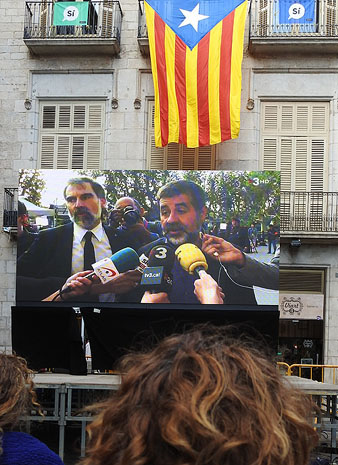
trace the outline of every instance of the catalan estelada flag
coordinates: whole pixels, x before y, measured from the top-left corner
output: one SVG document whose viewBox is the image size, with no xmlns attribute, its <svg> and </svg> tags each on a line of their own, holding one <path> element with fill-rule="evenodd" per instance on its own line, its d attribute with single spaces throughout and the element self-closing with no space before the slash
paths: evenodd
<svg viewBox="0 0 338 465">
<path fill-rule="evenodd" d="M 240 124 L 241 68 L 245 19 L 247 6 L 246 0 L 146 0 L 145 4 L 150 51 L 155 94 L 155 144 L 160 148 L 171 142 L 184 143 L 188 148 L 215 144 L 238 136 Z"/>
</svg>

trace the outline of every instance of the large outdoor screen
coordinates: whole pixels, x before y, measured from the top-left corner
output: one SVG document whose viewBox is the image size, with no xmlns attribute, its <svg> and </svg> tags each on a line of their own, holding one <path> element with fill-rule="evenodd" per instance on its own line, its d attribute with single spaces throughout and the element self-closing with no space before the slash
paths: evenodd
<svg viewBox="0 0 338 465">
<path fill-rule="evenodd" d="M 19 182 L 17 286 L 16 298 L 18 306 L 122 307 L 127 304 L 131 308 L 153 305 L 176 308 L 185 306 L 214 305 L 224 308 L 265 306 L 278 305 L 279 263 L 279 172 L 125 170 L 119 171 L 87 170 L 21 170 Z"/>
</svg>

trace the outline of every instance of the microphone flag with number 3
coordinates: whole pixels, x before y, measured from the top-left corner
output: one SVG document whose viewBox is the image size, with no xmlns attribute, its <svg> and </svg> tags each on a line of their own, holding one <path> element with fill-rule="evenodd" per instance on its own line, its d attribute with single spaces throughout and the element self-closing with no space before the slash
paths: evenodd
<svg viewBox="0 0 338 465">
<path fill-rule="evenodd" d="M 155 145 L 162 148 L 171 142 L 181 143 L 189 147 L 207 146 L 238 137 L 240 126 L 241 72 L 245 19 L 247 11 L 247 0 L 146 0 L 145 5 L 155 96 Z"/>
</svg>

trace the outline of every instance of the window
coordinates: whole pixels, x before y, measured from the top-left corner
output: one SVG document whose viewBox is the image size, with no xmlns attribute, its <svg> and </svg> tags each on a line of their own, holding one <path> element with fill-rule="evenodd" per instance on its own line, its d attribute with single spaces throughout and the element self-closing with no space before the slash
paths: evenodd
<svg viewBox="0 0 338 465">
<path fill-rule="evenodd" d="M 322 193 L 327 190 L 328 164 L 329 103 L 290 102 L 276 103 L 262 102 L 261 142 L 261 157 L 263 170 L 281 170 L 281 226 L 283 230 L 322 230 L 323 214 L 328 209 L 327 198 Z M 283 193 L 295 192 L 291 195 Z M 310 196 L 304 193 L 311 192 Z"/>
<path fill-rule="evenodd" d="M 210 146 L 195 148 L 188 148 L 182 144 L 172 143 L 163 148 L 158 148 L 155 146 L 154 121 L 155 106 L 152 100 L 149 104 L 148 133 L 147 149 L 148 169 L 155 169 L 186 170 L 190 169 L 201 170 L 215 170 L 215 146 Z"/>
<path fill-rule="evenodd" d="M 39 148 L 39 168 L 44 169 L 96 169 L 101 167 L 103 143 L 104 117 L 104 110 L 105 104 L 102 102 L 41 102 L 40 107 Z"/>
</svg>

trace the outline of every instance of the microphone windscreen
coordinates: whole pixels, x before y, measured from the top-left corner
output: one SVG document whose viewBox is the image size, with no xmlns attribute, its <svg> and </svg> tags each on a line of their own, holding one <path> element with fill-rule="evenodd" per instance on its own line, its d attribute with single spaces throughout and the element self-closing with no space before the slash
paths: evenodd
<svg viewBox="0 0 338 465">
<path fill-rule="evenodd" d="M 135 269 L 140 263 L 138 253 L 137 255 L 136 251 L 129 247 L 122 249 L 111 256 L 111 259 L 119 273 L 122 273 L 131 270 Z"/>
<path fill-rule="evenodd" d="M 205 257 L 202 251 L 194 244 L 186 243 L 178 247 L 175 252 L 177 258 L 182 268 L 190 274 L 193 274 L 195 269 L 198 267 L 202 267 L 205 271 L 209 268 Z"/>
<path fill-rule="evenodd" d="M 148 267 L 156 267 L 163 266 L 165 272 L 170 273 L 173 267 L 175 258 L 175 253 L 173 249 L 169 246 L 165 245 L 159 245 L 154 247 L 151 251 L 149 255 Z"/>
</svg>

